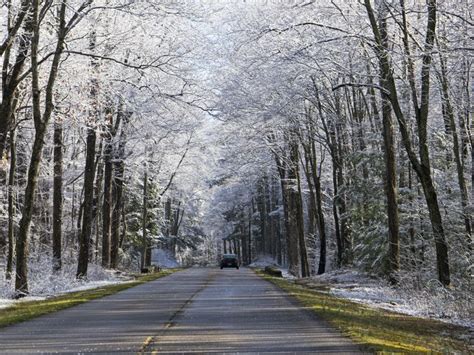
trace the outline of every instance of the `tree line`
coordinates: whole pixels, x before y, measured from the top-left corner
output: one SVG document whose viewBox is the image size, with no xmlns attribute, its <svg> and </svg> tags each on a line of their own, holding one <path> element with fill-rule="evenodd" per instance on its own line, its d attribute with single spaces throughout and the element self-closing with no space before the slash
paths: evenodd
<svg viewBox="0 0 474 355">
<path fill-rule="evenodd" d="M 159 245 L 169 250 L 173 257 L 177 250 L 191 248 L 199 239 L 199 235 L 183 242 L 178 236 L 181 223 L 193 217 L 184 215 L 184 196 L 191 193 L 185 177 L 177 176 L 186 165 L 186 154 L 197 148 L 192 134 L 200 126 L 195 114 L 193 92 L 182 94 L 183 89 L 194 80 L 187 72 L 191 38 L 181 39 L 175 36 L 190 24 L 181 4 L 156 7 L 153 2 L 133 3 L 86 0 L 64 0 L 56 2 L 45 0 L 12 0 L 1 4 L 1 22 L 2 96 L 0 108 L 1 204 L 2 212 L 0 246 L 1 254 L 5 261 L 6 279 L 15 279 L 15 297 L 26 296 L 29 291 L 28 265 L 35 258 L 50 257 L 53 273 L 60 273 L 64 262 L 77 264 L 76 278 L 87 278 L 89 263 L 95 263 L 113 269 L 145 268 L 151 264 L 151 249 Z M 199 16 L 199 7 L 193 14 Z"/>
<path fill-rule="evenodd" d="M 226 127 L 232 134 L 243 135 L 252 144 L 252 150 L 237 146 L 233 152 L 240 158 L 223 164 L 237 172 L 223 175 L 222 189 L 228 189 L 227 182 L 239 179 L 241 186 L 231 191 L 237 199 L 232 203 L 222 203 L 228 212 L 225 217 L 233 226 L 224 241 L 238 240 L 237 244 L 230 243 L 231 249 L 242 254 L 244 262 L 249 263 L 258 255 L 270 255 L 280 264 L 287 265 L 292 275 L 304 277 L 325 272 L 328 267 L 358 266 L 384 275 L 394 284 L 406 279 L 421 285 L 435 277 L 443 285 L 467 285 L 469 265 L 472 261 L 472 178 L 473 170 L 471 108 L 472 50 L 465 38 L 470 26 L 468 2 L 396 2 L 367 0 L 362 3 L 335 1 L 326 6 L 318 1 L 308 4 L 255 8 L 255 16 L 241 16 L 234 26 L 248 34 L 244 40 L 231 33 L 226 39 L 236 44 L 227 54 L 233 56 L 232 73 L 225 77 L 227 84 L 220 103 Z M 252 166 L 251 175 L 236 168 L 243 162 Z"/>
</svg>

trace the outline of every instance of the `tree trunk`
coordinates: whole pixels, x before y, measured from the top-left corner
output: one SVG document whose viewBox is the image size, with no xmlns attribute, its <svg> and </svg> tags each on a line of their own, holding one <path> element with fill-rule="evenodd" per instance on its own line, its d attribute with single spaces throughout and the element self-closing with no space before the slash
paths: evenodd
<svg viewBox="0 0 474 355">
<path fill-rule="evenodd" d="M 94 185 L 95 171 L 96 134 L 95 127 L 89 126 L 87 131 L 86 150 L 86 158 L 84 178 L 84 194 L 82 226 L 79 243 L 79 251 L 77 272 L 76 274 L 77 278 L 83 278 L 87 277 L 87 272 L 89 260 L 90 245 L 91 231 L 92 233 L 93 213 Z"/>
<path fill-rule="evenodd" d="M 53 271 L 59 271 L 62 266 L 62 259 L 61 255 L 62 247 L 62 226 L 63 222 L 62 218 L 63 210 L 63 125 L 57 117 L 54 126 L 54 168 L 53 191 L 53 230 L 52 235 L 53 243 Z"/>
<path fill-rule="evenodd" d="M 121 216 L 123 208 L 123 191 L 124 181 L 125 161 L 124 163 L 125 155 L 126 132 L 129 116 L 132 114 L 125 112 L 121 109 L 119 112 L 123 118 L 117 117 L 117 121 L 115 127 L 115 132 L 117 132 L 121 120 L 123 122 L 119 139 L 118 148 L 114 160 L 114 184 L 113 182 L 114 190 L 113 189 L 114 197 L 114 206 L 112 214 L 111 255 L 111 268 L 117 268 L 118 262 L 119 248 L 121 247 L 120 238 L 120 230 Z"/>
<path fill-rule="evenodd" d="M 326 141 L 329 147 L 332 163 L 333 202 L 332 207 L 335 231 L 336 243 L 336 263 L 339 268 L 344 264 L 345 246 L 345 239 L 343 233 L 343 229 L 341 232 L 341 225 L 338 205 L 339 195 L 338 170 L 339 163 L 339 154 L 335 131 L 333 122 L 326 120 L 322 107 L 319 95 L 319 91 L 313 77 L 312 79 L 316 97 L 317 108 L 326 137 Z M 313 170 L 318 168 L 315 163 Z M 312 148 L 315 153 L 315 147 Z M 314 176 L 317 176 L 317 172 Z"/>
<path fill-rule="evenodd" d="M 302 277 L 310 277 L 310 271 L 307 252 L 304 229 L 304 215 L 302 203 L 302 198 L 300 178 L 299 169 L 299 154 L 295 155 L 295 163 L 297 171 L 297 207 L 298 229 L 299 249 L 300 253 L 301 273 Z M 298 149 L 298 145 L 295 143 L 296 149 Z"/>
<path fill-rule="evenodd" d="M 103 139 L 100 140 L 97 152 L 98 155 L 96 159 L 96 174 L 94 192 L 94 210 L 95 234 L 94 251 L 92 252 L 93 260 L 98 261 L 99 257 L 99 245 L 102 239 L 102 231 L 101 227 L 102 221 L 100 208 L 103 184 L 104 171 L 103 154 Z"/>
<path fill-rule="evenodd" d="M 288 262 L 288 268 L 290 273 L 295 276 L 300 276 L 299 263 L 298 237 L 297 222 L 297 217 L 295 214 L 296 208 L 295 190 L 292 194 L 292 188 L 289 184 L 289 181 L 296 182 L 296 176 L 291 176 L 289 171 L 280 161 L 277 157 L 277 165 L 280 176 L 280 181 L 282 192 L 282 197 L 284 209 L 284 219 L 285 223 L 287 248 Z"/>
<path fill-rule="evenodd" d="M 34 205 L 34 197 L 38 181 L 39 168 L 41 161 L 42 151 L 44 144 L 44 138 L 46 130 L 46 126 L 43 126 L 36 132 L 29 167 L 23 207 L 16 247 L 16 282 L 15 280 L 16 297 L 21 297 L 28 294 L 28 280 L 27 276 L 28 272 L 27 264 L 28 254 L 28 235 L 32 217 L 32 213 Z"/>
<path fill-rule="evenodd" d="M 248 264 L 251 264 L 252 262 L 252 211 L 251 209 L 249 213 L 248 232 Z"/>
<path fill-rule="evenodd" d="M 146 165 L 145 167 L 144 180 L 143 189 L 143 193 L 142 216 L 142 240 L 143 246 L 141 262 L 141 268 L 144 269 L 147 265 L 148 242 L 147 237 L 147 213 L 148 215 L 147 206 L 148 202 L 147 200 L 148 178 L 148 173 Z"/>
<path fill-rule="evenodd" d="M 318 216 L 317 220 L 319 236 L 320 240 L 320 257 L 319 261 L 317 274 L 320 275 L 324 273 L 326 269 L 327 249 L 327 242 L 325 226 L 325 221 L 324 214 L 322 208 L 322 197 L 320 180 L 320 176 L 315 176 L 315 186 L 317 206 L 317 212 Z"/>
<path fill-rule="evenodd" d="M 265 200 L 265 179 L 261 179 L 258 183 L 257 192 L 257 207 L 259 212 L 260 228 L 260 240 L 257 246 L 257 254 L 264 255 L 266 254 L 266 242 L 267 234 L 266 213 L 267 215 Z"/>
<path fill-rule="evenodd" d="M 102 266 L 105 268 L 109 268 L 111 263 L 111 249 L 110 245 L 111 239 L 111 223 L 112 201 L 112 142 L 112 116 L 109 111 L 107 115 L 108 120 L 106 128 L 104 143 L 104 183 L 103 194 L 102 217 Z"/>
<path fill-rule="evenodd" d="M 395 137 L 393 130 L 392 114 L 390 104 L 390 100 L 389 95 L 383 91 L 381 92 L 382 104 L 382 116 L 385 166 L 385 189 L 387 201 L 388 231 L 389 229 L 389 267 L 388 274 L 391 284 L 398 284 L 398 273 L 400 269 L 400 255 L 399 232 L 398 200 L 396 162 L 396 156 L 394 144 Z M 387 46 L 387 23 L 384 15 L 379 21 L 380 34 L 384 46 Z M 380 78 L 381 87 L 388 87 L 388 79 L 381 70 Z"/>
<path fill-rule="evenodd" d="M 11 129 L 10 134 L 10 166 L 8 184 L 8 253 L 7 258 L 6 279 L 10 281 L 13 268 L 14 247 L 15 233 L 15 197 L 15 181 L 16 159 L 16 142 L 15 131 Z"/>
</svg>

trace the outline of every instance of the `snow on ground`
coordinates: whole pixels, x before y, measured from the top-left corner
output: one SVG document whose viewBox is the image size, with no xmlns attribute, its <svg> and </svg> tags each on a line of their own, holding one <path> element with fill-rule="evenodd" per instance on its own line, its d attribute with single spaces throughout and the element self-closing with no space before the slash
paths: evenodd
<svg viewBox="0 0 474 355">
<path fill-rule="evenodd" d="M 415 290 L 409 286 L 397 288 L 392 287 L 384 280 L 372 275 L 352 269 L 340 269 L 327 272 L 323 274 L 304 279 L 296 279 L 293 275 L 289 274 L 287 269 L 280 267 L 273 258 L 266 256 L 261 256 L 249 266 L 253 268 L 264 268 L 269 265 L 281 270 L 284 278 L 291 280 L 322 292 L 327 292 L 333 295 L 376 308 L 380 308 L 404 314 L 434 319 L 469 327 L 474 331 L 474 320 L 472 314 L 474 314 L 474 295 L 461 294 L 441 287 L 437 287 L 430 289 Z"/>
<path fill-rule="evenodd" d="M 269 256 L 258 256 L 256 260 L 249 265 L 249 267 L 254 268 L 264 268 L 267 266 L 274 266 L 278 268 L 280 268 L 277 263 L 276 260 Z"/>
<path fill-rule="evenodd" d="M 0 267 L 0 309 L 11 306 L 18 302 L 22 302 L 34 300 L 40 300 L 70 292 L 81 291 L 94 288 L 131 281 L 130 277 L 114 270 L 103 269 L 99 264 L 90 263 L 88 269 L 87 279 L 81 280 L 76 279 L 77 262 L 74 260 L 65 261 L 61 270 L 57 273 L 52 272 L 51 258 L 38 255 L 32 255 L 28 266 L 29 284 L 29 295 L 19 300 L 13 300 L 15 279 L 6 280 L 5 275 L 5 266 Z M 153 250 L 153 263 L 163 268 L 173 268 L 179 266 L 175 259 L 170 256 L 166 251 L 160 250 Z"/>
<path fill-rule="evenodd" d="M 350 269 L 343 269 L 334 271 L 302 280 L 301 283 L 319 290 L 326 288 L 330 294 L 372 307 L 384 309 L 404 314 L 435 319 L 455 324 L 466 326 L 474 330 L 474 322 L 472 314 L 474 314 L 473 303 L 468 300 L 473 296 L 461 297 L 453 292 L 440 287 L 434 290 L 415 290 L 411 288 L 404 288 L 403 285 L 399 288 L 392 287 L 385 281 L 369 274 Z"/>
<path fill-rule="evenodd" d="M 40 300 L 66 293 L 84 290 L 98 287 L 127 282 L 131 279 L 112 270 L 107 270 L 96 264 L 89 264 L 87 279 L 83 280 L 76 279 L 76 271 L 77 265 L 74 263 L 64 265 L 61 271 L 55 274 L 52 271 L 52 267 L 50 262 L 44 262 L 39 259 L 29 262 L 29 295 L 19 300 L 13 300 L 15 279 L 6 280 L 4 268 L 0 268 L 0 309 L 11 306 L 18 302 L 22 302 L 36 300 Z"/>
<path fill-rule="evenodd" d="M 284 268 L 283 268 L 279 265 L 278 264 L 276 260 L 269 256 L 259 256 L 255 261 L 250 264 L 249 265 L 250 268 L 254 268 L 263 269 L 268 266 L 271 266 L 278 269 L 282 271 L 282 274 L 285 279 L 289 279 L 294 280 L 297 278 L 288 272 L 288 269 Z"/>
<path fill-rule="evenodd" d="M 179 267 L 179 263 L 176 260 L 171 254 L 171 253 L 165 250 L 161 249 L 154 249 L 153 248 L 152 253 L 151 263 L 158 266 L 162 268 L 174 268 Z"/>
</svg>

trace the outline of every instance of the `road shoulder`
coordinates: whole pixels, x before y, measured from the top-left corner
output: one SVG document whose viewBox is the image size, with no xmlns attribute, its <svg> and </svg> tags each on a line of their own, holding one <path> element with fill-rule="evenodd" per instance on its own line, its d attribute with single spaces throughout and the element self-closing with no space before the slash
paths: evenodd
<svg viewBox="0 0 474 355">
<path fill-rule="evenodd" d="M 283 290 L 302 306 L 338 329 L 357 343 L 366 351 L 403 352 L 472 352 L 473 348 L 468 341 L 462 338 L 469 336 L 469 329 L 462 327 L 438 321 L 410 316 L 380 309 L 376 309 L 344 299 L 336 297 L 325 292 L 310 289 L 287 280 L 270 276 L 257 270 L 258 275 Z"/>
</svg>

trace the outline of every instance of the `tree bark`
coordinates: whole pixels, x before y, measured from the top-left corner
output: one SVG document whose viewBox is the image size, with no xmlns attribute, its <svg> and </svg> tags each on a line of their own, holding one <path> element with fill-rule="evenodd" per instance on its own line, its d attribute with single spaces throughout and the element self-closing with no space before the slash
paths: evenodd
<svg viewBox="0 0 474 355">
<path fill-rule="evenodd" d="M 143 189 L 143 193 L 142 216 L 142 246 L 143 244 L 141 263 L 141 268 L 144 269 L 147 265 L 148 244 L 147 235 L 147 220 L 148 208 L 147 210 L 148 201 L 147 197 L 148 191 L 148 173 L 146 165 L 145 167 L 144 180 Z"/>
<path fill-rule="evenodd" d="M 59 271 L 62 266 L 62 258 L 61 254 L 62 248 L 62 227 L 63 219 L 62 221 L 63 207 L 63 125 L 60 119 L 56 118 L 53 137 L 54 145 L 54 168 L 53 191 L 53 230 L 52 234 L 53 246 L 53 271 Z"/>
<path fill-rule="evenodd" d="M 299 152 L 298 145 L 299 144 L 295 143 L 295 147 L 298 152 L 294 157 L 295 161 L 294 161 L 297 174 L 296 178 L 297 186 L 297 211 L 298 225 L 297 223 L 298 231 L 299 249 L 300 253 L 301 273 L 302 277 L 310 277 L 310 271 L 307 252 L 304 229 L 304 215 L 302 203 L 302 198 L 300 177 L 299 170 Z"/>
<path fill-rule="evenodd" d="M 102 265 L 105 269 L 111 267 L 111 224 L 112 202 L 112 172 L 113 168 L 112 163 L 112 154 L 113 150 L 112 146 L 113 132 L 113 117 L 110 108 L 108 108 L 106 114 L 106 129 L 104 143 L 104 183 L 103 194 L 102 217 Z"/>
<path fill-rule="evenodd" d="M 390 100 L 389 95 L 383 91 L 381 92 L 382 106 L 382 118 L 384 149 L 385 171 L 385 189 L 387 201 L 388 231 L 389 229 L 389 267 L 388 274 L 391 284 L 398 284 L 398 275 L 400 268 L 399 220 L 398 211 L 398 196 L 397 179 L 396 156 L 394 143 L 395 137 L 393 130 L 392 114 L 390 104 Z M 384 46 L 388 46 L 387 31 L 387 22 L 385 16 L 386 11 L 383 7 L 384 15 L 379 19 L 379 24 L 381 39 Z M 388 79 L 383 71 L 380 72 L 380 85 L 384 88 L 388 86 Z"/>
<path fill-rule="evenodd" d="M 122 107 L 120 107 L 115 125 L 114 134 L 118 131 L 120 123 L 121 125 L 121 130 L 117 150 L 114 156 L 114 173 L 113 182 L 114 206 L 112 214 L 111 246 L 111 268 L 117 268 L 118 264 L 119 250 L 121 246 L 120 237 L 120 226 L 123 207 L 123 188 L 124 184 L 125 158 L 126 132 L 129 118 L 132 114 L 129 112 L 124 112 Z"/>
<path fill-rule="evenodd" d="M 295 276 L 300 276 L 299 259 L 299 250 L 298 246 L 299 241 L 296 223 L 297 223 L 297 218 L 295 214 L 296 206 L 296 200 L 291 192 L 292 188 L 289 184 L 289 181 L 296 182 L 296 176 L 291 176 L 289 168 L 285 166 L 279 157 L 275 156 L 279 173 L 282 192 L 282 198 L 284 209 L 284 220 L 286 236 L 288 267 L 290 273 Z"/>
<path fill-rule="evenodd" d="M 86 157 L 84 177 L 84 198 L 82 212 L 83 216 L 82 221 L 82 227 L 79 240 L 79 246 L 78 265 L 76 275 L 77 278 L 86 278 L 87 274 L 89 259 L 93 218 L 94 181 L 95 175 L 95 164 L 96 142 L 96 134 L 95 127 L 89 126 L 87 130 L 86 149 Z"/>
<path fill-rule="evenodd" d="M 6 279 L 10 280 L 13 269 L 13 265 L 15 237 L 15 215 L 16 211 L 15 206 L 15 187 L 16 153 L 16 143 L 15 130 L 10 130 L 10 164 L 8 184 L 8 252 L 7 256 Z"/>
</svg>

